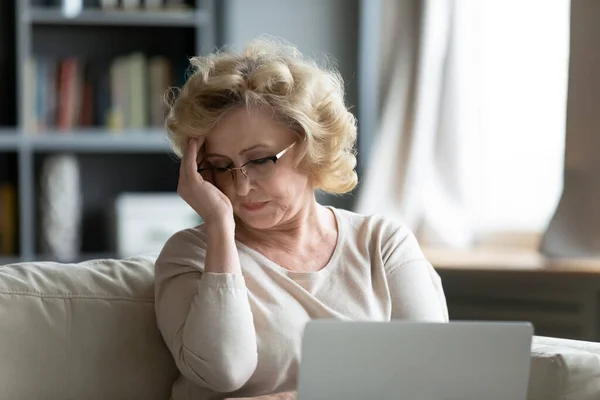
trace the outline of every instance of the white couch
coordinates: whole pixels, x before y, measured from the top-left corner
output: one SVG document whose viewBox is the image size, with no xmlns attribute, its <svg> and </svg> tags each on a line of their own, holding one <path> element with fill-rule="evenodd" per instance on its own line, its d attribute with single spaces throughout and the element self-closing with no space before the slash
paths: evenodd
<svg viewBox="0 0 600 400">
<path fill-rule="evenodd" d="M 120 260 L 96 260 L 75 264 L 64 264 L 45 262 L 12 264 L 0 267 L 0 399 L 10 400 L 121 399 L 168 400 L 171 387 L 178 373 L 155 323 L 153 297 L 153 273 L 154 255 Z M 600 344 L 536 337 L 533 342 L 529 400 L 600 400 Z"/>
</svg>

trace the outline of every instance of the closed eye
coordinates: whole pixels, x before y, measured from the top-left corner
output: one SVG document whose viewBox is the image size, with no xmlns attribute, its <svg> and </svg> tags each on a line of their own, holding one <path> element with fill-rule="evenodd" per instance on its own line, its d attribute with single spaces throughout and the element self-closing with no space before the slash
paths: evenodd
<svg viewBox="0 0 600 400">
<path fill-rule="evenodd" d="M 250 161 L 251 164 L 256 165 L 263 165 L 268 163 L 273 162 L 273 157 L 263 157 L 265 158 L 261 158 L 254 160 Z"/>
<path fill-rule="evenodd" d="M 234 167 L 232 163 L 227 163 L 229 164 L 220 163 L 222 164 L 212 164 L 212 166 L 215 170 L 220 171 L 228 170 L 229 169 Z"/>
</svg>

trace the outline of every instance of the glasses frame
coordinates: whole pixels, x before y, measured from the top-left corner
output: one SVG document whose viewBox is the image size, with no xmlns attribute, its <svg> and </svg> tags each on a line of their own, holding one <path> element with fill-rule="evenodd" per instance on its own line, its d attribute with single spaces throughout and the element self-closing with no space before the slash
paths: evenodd
<svg viewBox="0 0 600 400">
<path fill-rule="evenodd" d="M 240 171 L 246 179 L 249 179 L 246 167 L 249 164 L 259 161 L 272 161 L 275 166 L 276 166 L 278 160 L 284 156 L 297 142 L 293 142 L 292 144 L 288 146 L 278 153 L 276 155 L 254 159 L 248 161 L 239 167 L 235 167 L 225 168 L 232 176 L 232 183 L 235 182 L 236 176 L 236 171 Z M 198 168 L 197 171 L 199 173 L 206 171 L 213 170 L 213 174 L 215 168 L 211 166 L 211 167 L 202 168 Z"/>
</svg>

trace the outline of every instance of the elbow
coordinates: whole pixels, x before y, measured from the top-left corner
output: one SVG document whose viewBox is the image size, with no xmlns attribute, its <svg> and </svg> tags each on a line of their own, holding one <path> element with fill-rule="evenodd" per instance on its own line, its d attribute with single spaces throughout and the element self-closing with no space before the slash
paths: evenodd
<svg viewBox="0 0 600 400">
<path fill-rule="evenodd" d="M 244 386 L 255 372 L 257 364 L 256 353 L 254 359 L 240 360 L 231 359 L 230 362 L 224 362 L 216 368 L 210 387 L 213 391 L 223 393 L 230 393 L 238 390 Z"/>
<path fill-rule="evenodd" d="M 182 371 L 189 372 L 183 374 L 190 380 L 199 385 L 219 393 L 228 393 L 236 391 L 243 387 L 255 372 L 257 365 L 257 351 L 251 352 L 242 357 L 228 356 L 224 355 L 220 361 L 211 363 L 201 362 L 196 355 L 188 350 L 184 350 L 183 355 L 183 364 L 185 367 Z"/>
</svg>

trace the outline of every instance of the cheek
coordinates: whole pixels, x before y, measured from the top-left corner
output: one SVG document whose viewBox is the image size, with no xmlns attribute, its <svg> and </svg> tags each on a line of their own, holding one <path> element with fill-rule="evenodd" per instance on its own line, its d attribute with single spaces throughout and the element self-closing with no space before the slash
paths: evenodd
<svg viewBox="0 0 600 400">
<path fill-rule="evenodd" d="M 301 197 L 306 189 L 308 179 L 304 175 L 289 171 L 291 172 L 283 173 L 278 176 L 274 176 L 269 185 L 272 189 L 274 198 L 276 196 L 288 204 L 291 203 L 299 197 Z"/>
<path fill-rule="evenodd" d="M 289 202 L 289 197 L 294 191 L 293 187 L 293 183 L 287 178 L 277 177 L 275 176 L 268 180 L 256 183 L 255 189 L 257 193 L 261 194 L 265 197 L 272 201 L 279 203 L 285 203 Z"/>
<path fill-rule="evenodd" d="M 249 195 L 251 198 L 260 199 L 268 199 L 277 203 L 284 208 L 288 208 L 299 197 L 303 196 L 308 184 L 308 178 L 303 174 L 290 170 L 284 170 L 265 181 L 258 181 L 253 184 L 251 188 L 251 193 L 255 196 Z M 230 185 L 220 189 L 226 196 L 234 202 L 239 199 L 235 185 Z"/>
<path fill-rule="evenodd" d="M 303 193 L 306 188 L 307 180 L 305 176 L 292 171 L 282 171 L 282 173 L 277 174 L 267 181 L 257 182 L 255 189 L 258 193 L 262 193 L 266 197 L 275 202 L 282 208 L 287 208 L 291 207 L 296 199 L 303 196 Z"/>
</svg>

